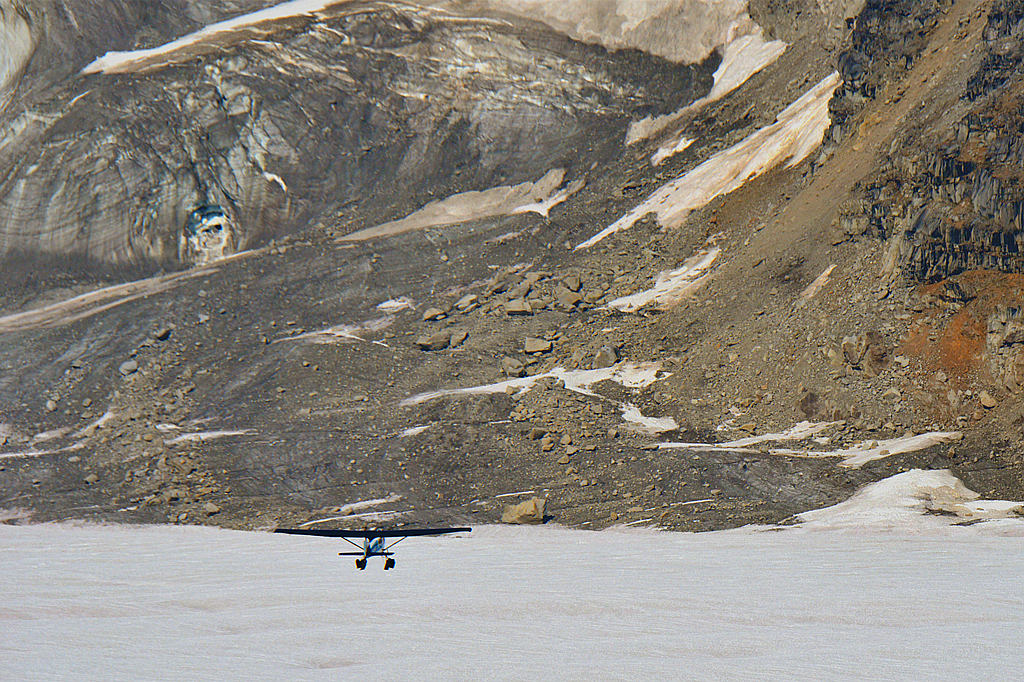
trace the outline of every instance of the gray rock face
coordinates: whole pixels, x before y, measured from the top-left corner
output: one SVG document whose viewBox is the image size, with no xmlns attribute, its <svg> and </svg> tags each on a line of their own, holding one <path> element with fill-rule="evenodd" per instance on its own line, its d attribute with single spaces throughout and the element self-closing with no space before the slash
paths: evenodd
<svg viewBox="0 0 1024 682">
<path fill-rule="evenodd" d="M 656 58 L 583 45 L 538 25 L 528 28 L 427 10 L 359 2 L 340 4 L 321 13 L 260 24 L 258 40 L 245 31 L 164 59 L 121 68 L 122 73 L 70 76 L 105 51 L 158 45 L 214 19 L 264 3 L 125 0 L 38 0 L 4 13 L 0 26 L 9 48 L 0 69 L 0 89 L 19 102 L 0 115 L 0 254 L 62 254 L 115 264 L 190 265 L 251 246 L 313 222 L 340 229 L 354 212 L 382 222 L 426 203 L 427 197 L 535 179 L 554 167 L 573 168 L 595 125 L 623 125 L 635 108 L 666 110 L 707 91 L 716 56 L 700 67 L 675 66 Z M 194 211 L 204 206 L 220 206 L 231 232 L 200 248 L 182 236 Z"/>
</svg>

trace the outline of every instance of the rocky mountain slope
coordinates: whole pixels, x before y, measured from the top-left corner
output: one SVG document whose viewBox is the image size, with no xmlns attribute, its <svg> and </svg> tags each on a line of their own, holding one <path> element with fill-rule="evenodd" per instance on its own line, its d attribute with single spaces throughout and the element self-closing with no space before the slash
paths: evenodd
<svg viewBox="0 0 1024 682">
<path fill-rule="evenodd" d="M 303 522 L 353 524 L 498 519 L 507 503 L 538 495 L 552 519 L 591 528 L 630 522 L 696 530 L 777 521 L 848 498 L 858 487 L 911 468 L 949 469 L 981 494 L 1017 500 L 1021 493 L 1021 335 L 1019 75 L 1024 6 L 1011 0 L 905 1 L 754 0 L 570 3 L 484 1 L 390 2 L 295 0 L 291 2 L 4 0 L 0 90 L 0 504 L 12 519 L 94 518 L 260 527 Z"/>
</svg>

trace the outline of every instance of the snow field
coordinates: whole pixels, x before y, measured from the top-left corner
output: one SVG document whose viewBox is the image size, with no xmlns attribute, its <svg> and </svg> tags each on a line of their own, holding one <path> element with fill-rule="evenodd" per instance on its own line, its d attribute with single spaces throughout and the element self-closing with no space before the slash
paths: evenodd
<svg viewBox="0 0 1024 682">
<path fill-rule="evenodd" d="M 397 569 L 385 573 L 376 559 L 365 572 L 355 571 L 341 541 L 189 527 L 0 526 L 6 590 L 0 593 L 0 678 L 24 680 L 83 679 L 505 679 L 784 679 L 1008 679 L 1024 661 L 1018 638 L 1024 622 L 1024 594 L 1016 586 L 1024 576 L 1024 539 L 1017 521 L 1016 537 L 984 537 L 978 526 L 944 529 L 931 536 L 891 533 L 850 534 L 736 531 L 691 535 L 636 529 L 593 533 L 550 527 L 477 527 L 470 536 L 407 540 L 397 548 Z"/>
</svg>

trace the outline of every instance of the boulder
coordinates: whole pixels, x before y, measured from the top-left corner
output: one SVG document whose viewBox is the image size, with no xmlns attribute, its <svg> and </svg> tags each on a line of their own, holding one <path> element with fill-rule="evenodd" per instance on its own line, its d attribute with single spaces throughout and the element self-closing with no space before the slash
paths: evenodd
<svg viewBox="0 0 1024 682">
<path fill-rule="evenodd" d="M 450 338 L 450 346 L 453 347 L 460 345 L 468 338 L 468 332 L 463 329 L 455 329 L 451 331 Z"/>
<path fill-rule="evenodd" d="M 526 372 L 526 368 L 523 362 L 516 358 L 508 356 L 504 356 L 501 360 L 501 368 L 504 375 L 511 377 L 520 377 L 524 376 Z"/>
<path fill-rule="evenodd" d="M 210 502 L 205 503 L 203 508 L 206 514 L 209 516 L 215 515 L 221 511 L 220 507 L 214 503 Z"/>
<path fill-rule="evenodd" d="M 134 373 L 138 370 L 138 363 L 134 360 L 128 360 L 128 361 L 121 363 L 119 367 L 119 371 L 122 376 L 126 376 L 130 375 Z"/>
<path fill-rule="evenodd" d="M 467 294 L 456 302 L 455 307 L 461 311 L 465 311 L 478 304 L 479 302 L 479 296 L 475 294 Z"/>
<path fill-rule="evenodd" d="M 417 338 L 415 342 L 422 350 L 429 351 L 433 351 L 442 350 L 448 347 L 451 339 L 451 333 L 447 330 L 443 330 L 429 335 L 425 334 Z"/>
<path fill-rule="evenodd" d="M 538 524 L 544 522 L 546 499 L 535 497 L 514 505 L 508 505 L 504 508 L 501 519 L 501 523 L 512 524 Z"/>
<path fill-rule="evenodd" d="M 505 304 L 505 310 L 508 315 L 529 315 L 533 314 L 533 309 L 529 302 L 524 299 L 518 298 L 520 299 L 514 299 Z"/>
<path fill-rule="evenodd" d="M 555 297 L 559 305 L 567 309 L 574 309 L 584 298 L 577 292 L 566 289 L 558 289 L 555 293 Z"/>
<path fill-rule="evenodd" d="M 524 352 L 529 354 L 549 352 L 552 348 L 552 342 L 550 341 L 535 337 L 526 337 L 524 344 Z"/>
<path fill-rule="evenodd" d="M 615 349 L 609 346 L 602 346 L 594 357 L 593 364 L 593 368 L 606 368 L 611 367 L 618 362 L 618 355 Z"/>
<path fill-rule="evenodd" d="M 445 317 L 446 313 L 439 308 L 431 307 L 424 311 L 422 318 L 423 321 L 433 321 L 441 319 Z"/>
</svg>

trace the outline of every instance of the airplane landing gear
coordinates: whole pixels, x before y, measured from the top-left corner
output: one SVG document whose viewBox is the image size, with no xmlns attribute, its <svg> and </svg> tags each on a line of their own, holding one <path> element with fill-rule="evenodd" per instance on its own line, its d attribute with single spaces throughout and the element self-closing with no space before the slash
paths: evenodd
<svg viewBox="0 0 1024 682">
<path fill-rule="evenodd" d="M 395 560 L 389 557 L 385 559 L 384 570 L 389 570 L 395 567 Z"/>
<path fill-rule="evenodd" d="M 367 559 L 356 559 L 355 562 L 357 569 L 361 570 L 365 570 L 367 561 L 365 560 Z"/>
</svg>

